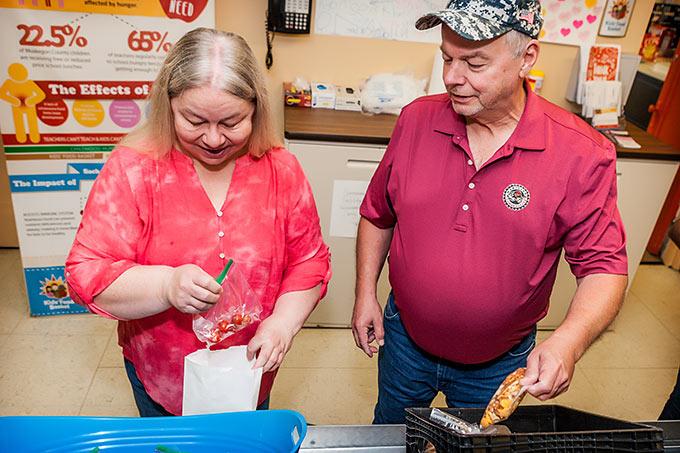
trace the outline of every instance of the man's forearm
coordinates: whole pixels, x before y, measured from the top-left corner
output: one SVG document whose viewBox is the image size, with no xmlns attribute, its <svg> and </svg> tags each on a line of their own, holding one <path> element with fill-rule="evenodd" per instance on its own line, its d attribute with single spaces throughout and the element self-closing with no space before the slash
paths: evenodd
<svg viewBox="0 0 680 453">
<path fill-rule="evenodd" d="M 355 291 L 357 298 L 361 295 L 365 295 L 376 296 L 376 284 L 385 261 L 390 245 L 393 234 L 393 228 L 385 229 L 380 229 L 364 218 L 361 218 L 359 223 L 357 240 L 356 259 L 357 274 Z"/>
<path fill-rule="evenodd" d="M 616 316 L 623 302 L 627 283 L 627 276 L 623 275 L 603 274 L 593 274 L 580 279 L 578 286 L 565 319 L 552 335 L 572 344 L 575 356 L 574 360 L 580 359 L 587 349 L 612 322 Z"/>
</svg>

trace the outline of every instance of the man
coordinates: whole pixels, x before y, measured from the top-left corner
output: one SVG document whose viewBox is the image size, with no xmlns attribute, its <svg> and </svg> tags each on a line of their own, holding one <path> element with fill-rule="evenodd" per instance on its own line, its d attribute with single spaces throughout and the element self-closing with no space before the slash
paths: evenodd
<svg viewBox="0 0 680 453">
<path fill-rule="evenodd" d="M 443 77 L 448 93 L 420 98 L 403 109 L 382 162 L 375 173 L 362 205 L 357 244 L 357 278 L 353 325 L 354 341 L 370 357 L 379 350 L 379 395 L 373 423 L 404 423 L 404 407 L 428 407 L 438 391 L 445 393 L 448 406 L 485 406 L 506 375 L 523 365 L 528 368 L 522 383 L 530 394 L 544 401 L 568 389 L 577 359 L 614 318 L 622 302 L 628 278 L 624 232 L 616 204 L 615 150 L 612 144 L 578 118 L 532 93 L 524 80 L 539 55 L 538 35 L 542 24 L 538 0 L 452 0 L 444 10 L 421 17 L 415 26 L 423 30 L 442 24 Z M 566 318 L 550 337 L 534 348 L 536 323 L 545 316 L 562 248 L 579 285 Z M 383 317 L 376 295 L 376 283 L 389 249 L 391 293 Z"/>
</svg>

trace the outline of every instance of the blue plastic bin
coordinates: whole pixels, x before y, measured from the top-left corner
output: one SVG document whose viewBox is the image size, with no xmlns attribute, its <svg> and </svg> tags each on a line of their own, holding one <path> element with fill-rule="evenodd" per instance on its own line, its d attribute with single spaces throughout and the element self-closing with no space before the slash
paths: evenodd
<svg viewBox="0 0 680 453">
<path fill-rule="evenodd" d="M 0 452 L 23 453 L 120 453 L 206 453 L 241 452 L 297 452 L 306 434 L 307 428 L 306 422 L 301 414 L 286 409 L 177 417 L 121 418 L 47 416 L 20 416 L 0 417 Z"/>
</svg>

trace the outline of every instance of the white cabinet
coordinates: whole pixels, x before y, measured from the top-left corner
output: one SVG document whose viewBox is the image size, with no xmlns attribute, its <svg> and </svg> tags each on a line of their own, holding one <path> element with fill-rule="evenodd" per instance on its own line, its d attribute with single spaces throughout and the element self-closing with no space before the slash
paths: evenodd
<svg viewBox="0 0 680 453">
<path fill-rule="evenodd" d="M 320 216 L 323 236 L 331 250 L 333 270 L 333 277 L 329 286 L 328 294 L 309 318 L 307 325 L 336 326 L 350 326 L 354 297 L 355 269 L 355 238 L 331 237 L 329 233 L 334 180 L 369 181 L 384 153 L 386 147 L 377 145 L 290 140 L 287 144 L 289 150 L 296 155 L 304 169 L 312 187 Z M 618 203 L 626 231 L 630 282 L 634 276 L 657 218 L 678 166 L 678 162 L 624 158 L 617 161 Z M 549 313 L 539 324 L 539 328 L 553 328 L 560 324 L 567 311 L 577 284 L 566 262 L 562 256 L 552 296 Z M 379 301 L 384 304 L 389 292 L 386 267 L 379 281 L 378 293 Z"/>
<path fill-rule="evenodd" d="M 628 261 L 629 286 L 634 277 L 654 226 L 678 167 L 678 162 L 621 158 L 617 162 L 618 206 L 626 232 Z M 566 261 L 561 257 L 557 276 L 551 299 L 550 311 L 540 323 L 538 327 L 548 329 L 557 327 L 565 316 L 576 287 L 576 282 Z"/>
<path fill-rule="evenodd" d="M 333 192 L 333 185 L 335 180 L 369 181 L 378 165 L 385 151 L 385 146 L 373 145 L 354 145 L 338 143 L 290 140 L 287 144 L 288 149 L 298 158 L 312 187 L 319 213 L 324 240 L 330 246 L 333 276 L 329 285 L 327 296 L 321 301 L 308 320 L 306 326 L 324 326 L 345 327 L 350 325 L 354 299 L 355 271 L 355 238 L 330 236 L 331 203 Z M 384 304 L 389 293 L 389 285 L 387 281 L 387 270 L 385 266 L 380 279 L 378 289 L 379 303 Z"/>
</svg>

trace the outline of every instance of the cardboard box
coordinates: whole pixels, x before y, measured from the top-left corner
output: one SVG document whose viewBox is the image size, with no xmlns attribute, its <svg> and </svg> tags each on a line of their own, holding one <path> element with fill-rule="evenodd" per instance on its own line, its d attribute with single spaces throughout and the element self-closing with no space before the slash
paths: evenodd
<svg viewBox="0 0 680 453">
<path fill-rule="evenodd" d="M 304 107 L 308 108 L 312 106 L 312 101 L 311 90 L 307 89 L 300 90 L 294 87 L 291 82 L 284 82 L 284 104 L 287 106 L 300 107 Z"/>
<path fill-rule="evenodd" d="M 336 94 L 335 109 L 338 110 L 361 111 L 360 91 L 352 87 L 344 87 L 340 86 L 336 88 Z"/>
<path fill-rule="evenodd" d="M 312 98 L 312 108 L 318 108 L 335 109 L 336 94 L 334 85 L 325 83 L 316 82 L 312 82 L 311 86 Z"/>
</svg>

